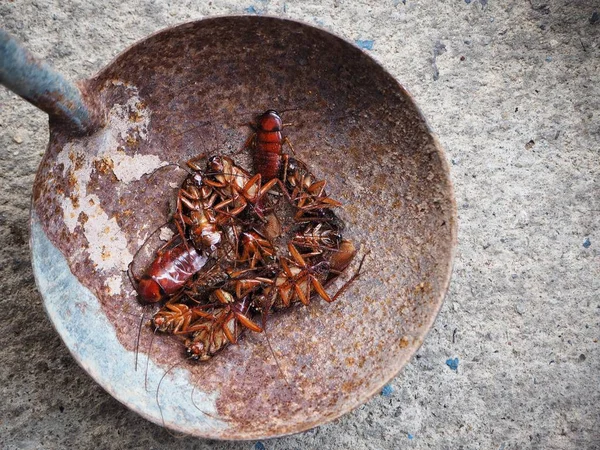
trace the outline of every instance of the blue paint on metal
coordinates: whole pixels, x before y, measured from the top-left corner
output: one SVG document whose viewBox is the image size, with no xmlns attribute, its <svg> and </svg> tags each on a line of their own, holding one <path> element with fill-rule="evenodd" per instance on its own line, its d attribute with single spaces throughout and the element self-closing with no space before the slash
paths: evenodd
<svg viewBox="0 0 600 450">
<path fill-rule="evenodd" d="M 458 357 L 456 358 L 450 358 L 446 360 L 446 364 L 451 370 L 456 371 L 457 371 L 459 363 L 459 359 Z"/>
<path fill-rule="evenodd" d="M 246 13 L 255 14 L 259 14 L 255 7 L 252 5 L 244 9 Z"/>
<path fill-rule="evenodd" d="M 259 441 L 255 443 L 254 449 L 257 450 L 264 450 L 266 449 L 263 443 Z"/>
<path fill-rule="evenodd" d="M 37 59 L 6 32 L 0 29 L 0 83 L 55 118 L 61 120 L 65 120 L 72 124 L 77 131 L 84 133 L 94 130 L 93 118 L 82 97 L 80 90 L 47 64 Z"/>
<path fill-rule="evenodd" d="M 583 247 L 587 249 L 588 248 L 591 246 L 591 242 L 589 238 L 586 238 L 583 243 Z"/>
<path fill-rule="evenodd" d="M 162 378 L 167 369 L 156 364 L 150 359 L 146 370 L 135 370 L 135 352 L 125 349 L 117 337 L 115 329 L 108 319 L 95 295 L 80 283 L 71 272 L 64 256 L 49 240 L 43 230 L 36 212 L 31 212 L 31 232 L 32 266 L 39 291 L 43 297 L 45 309 L 55 328 L 78 363 L 108 392 L 125 405 L 155 423 L 188 433 L 203 435 L 225 435 L 229 424 L 218 419 L 216 404 L 219 392 L 204 392 L 191 386 L 189 372 L 184 366 L 168 369 L 169 376 Z M 140 350 L 140 358 L 145 357 Z"/>
<path fill-rule="evenodd" d="M 408 432 L 407 437 L 410 441 L 411 440 L 415 437 L 411 434 L 409 433 Z"/>
<path fill-rule="evenodd" d="M 372 50 L 374 45 L 374 41 L 372 40 L 356 40 L 355 42 L 357 46 L 363 49 L 370 50 Z"/>
</svg>

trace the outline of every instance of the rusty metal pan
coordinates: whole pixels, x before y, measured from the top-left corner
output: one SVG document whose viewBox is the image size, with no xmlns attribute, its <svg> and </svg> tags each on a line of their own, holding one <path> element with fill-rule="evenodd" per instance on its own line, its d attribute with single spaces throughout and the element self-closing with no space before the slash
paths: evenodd
<svg viewBox="0 0 600 450">
<path fill-rule="evenodd" d="M 43 76 L 32 94 L 0 70 L 0 80 L 50 114 L 50 141 L 35 180 L 31 218 L 31 242 L 34 273 L 48 313 L 61 336 L 78 363 L 115 398 L 153 422 L 184 433 L 215 439 L 257 439 L 299 432 L 330 421 L 364 403 L 398 373 L 422 343 L 439 310 L 448 287 L 456 238 L 456 208 L 445 155 L 409 94 L 391 75 L 360 49 L 325 31 L 292 21 L 266 17 L 218 17 L 181 25 L 156 33 L 125 51 L 97 75 L 75 87 L 66 82 L 54 92 L 46 88 Z M 333 304 L 320 301 L 272 316 L 267 326 L 272 352 L 263 334 L 249 333 L 207 363 L 188 362 L 178 340 L 154 338 L 148 325 L 149 311 L 140 305 L 125 271 L 139 247 L 171 215 L 176 188 L 186 173 L 170 164 L 181 163 L 200 153 L 234 154 L 252 132 L 246 124 L 266 109 L 278 110 L 289 125 L 285 130 L 297 154 L 319 178 L 327 179 L 329 196 L 344 202 L 340 215 L 347 223 L 345 235 L 360 247 L 359 256 L 368 252 L 362 276 Z M 58 78 L 42 62 L 35 67 Z M 235 158 L 248 165 L 248 155 L 242 153 Z M 20 61 L 13 64 L 35 64 L 31 58 Z M 4 49 L 15 42 L 4 36 Z"/>
</svg>

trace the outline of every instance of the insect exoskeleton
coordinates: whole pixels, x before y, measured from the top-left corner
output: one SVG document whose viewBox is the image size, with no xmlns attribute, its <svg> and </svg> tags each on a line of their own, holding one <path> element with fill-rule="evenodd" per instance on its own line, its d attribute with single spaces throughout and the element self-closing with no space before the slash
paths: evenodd
<svg viewBox="0 0 600 450">
<path fill-rule="evenodd" d="M 136 289 L 143 303 L 156 303 L 167 299 L 181 290 L 193 275 L 202 269 L 206 263 L 208 258 L 197 251 L 192 244 L 176 236 L 161 249 L 157 253 L 156 257 L 138 281 Z"/>
<path fill-rule="evenodd" d="M 251 319 L 251 309 L 252 301 L 250 293 L 238 298 L 237 294 L 243 292 L 232 293 L 222 289 L 216 289 L 211 296 L 213 303 L 212 308 L 208 310 L 214 317 L 209 319 L 202 319 L 191 325 L 195 328 L 192 335 L 185 343 L 189 357 L 196 360 L 205 361 L 209 359 L 228 345 L 236 343 L 244 328 L 256 332 L 262 332 L 263 328 Z"/>
</svg>

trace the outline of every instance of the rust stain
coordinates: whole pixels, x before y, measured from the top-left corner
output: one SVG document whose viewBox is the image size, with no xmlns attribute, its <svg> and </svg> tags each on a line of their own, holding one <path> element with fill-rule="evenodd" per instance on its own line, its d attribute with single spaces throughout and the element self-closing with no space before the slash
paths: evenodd
<svg viewBox="0 0 600 450">
<path fill-rule="evenodd" d="M 404 336 L 400 339 L 399 344 L 400 348 L 407 348 L 410 343 L 410 341 L 408 337 L 406 336 Z"/>
<path fill-rule="evenodd" d="M 420 282 L 414 289 L 415 294 L 426 294 L 431 292 L 432 291 L 432 287 L 431 283 L 427 282 Z"/>
<path fill-rule="evenodd" d="M 68 183 L 68 187 L 69 187 L 71 191 L 78 183 L 78 179 L 74 172 L 75 171 L 69 171 Z M 69 194 L 71 195 L 75 195 L 74 192 L 73 194 Z"/>
<path fill-rule="evenodd" d="M 74 208 L 79 208 L 79 198 L 77 195 L 73 195 L 73 194 L 69 196 L 69 198 L 71 201 Z"/>
<path fill-rule="evenodd" d="M 96 170 L 104 175 L 106 175 L 110 173 L 114 167 L 114 163 L 110 157 L 106 156 L 101 159 L 97 161 L 95 161 L 95 168 Z"/>
</svg>

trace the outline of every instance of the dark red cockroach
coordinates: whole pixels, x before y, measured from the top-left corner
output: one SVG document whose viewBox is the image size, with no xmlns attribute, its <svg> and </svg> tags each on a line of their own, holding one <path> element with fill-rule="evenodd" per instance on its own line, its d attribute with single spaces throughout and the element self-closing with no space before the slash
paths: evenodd
<svg viewBox="0 0 600 450">
<path fill-rule="evenodd" d="M 272 110 L 268 110 L 259 117 L 254 136 L 251 139 L 250 145 L 252 149 L 255 169 L 256 172 L 261 174 L 263 181 L 268 181 L 275 178 L 279 178 L 282 170 L 282 148 L 284 140 L 282 133 L 283 125 L 282 119 L 276 111 Z"/>
<path fill-rule="evenodd" d="M 194 274 L 202 269 L 207 262 L 208 258 L 198 252 L 192 244 L 183 240 L 178 235 L 157 252 L 156 257 L 141 277 L 137 281 L 136 289 L 143 303 L 155 303 L 165 300 L 182 289 Z"/>
</svg>

